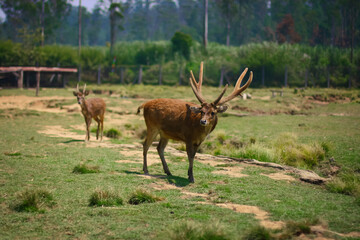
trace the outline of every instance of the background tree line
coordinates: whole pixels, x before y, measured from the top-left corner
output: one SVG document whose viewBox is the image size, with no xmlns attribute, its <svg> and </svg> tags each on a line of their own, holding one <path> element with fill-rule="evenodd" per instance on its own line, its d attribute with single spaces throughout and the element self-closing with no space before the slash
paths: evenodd
<svg viewBox="0 0 360 240">
<path fill-rule="evenodd" d="M 135 82 L 139 64 L 144 66 L 144 82 L 151 77 L 167 79 L 169 84 L 180 82 L 185 78 L 187 69 L 195 69 L 201 60 L 207 61 L 208 69 L 207 73 L 212 85 L 223 84 L 242 68 L 246 66 L 253 68 L 259 81 L 257 86 L 284 86 L 284 74 L 288 74 L 292 85 L 322 85 L 327 86 L 329 81 L 343 86 L 354 85 L 359 75 L 359 55 L 358 50 L 360 22 L 359 17 L 360 2 L 355 0 L 297 0 L 212 0 L 208 1 L 208 39 L 210 43 L 206 50 L 202 47 L 204 27 L 204 0 L 161 0 L 157 1 L 145 0 L 99 0 L 96 8 L 91 12 L 82 6 L 81 13 L 82 34 L 81 41 L 83 48 L 81 55 L 77 57 L 79 8 L 73 6 L 66 0 L 0 0 L 0 6 L 6 14 L 6 20 L 0 24 L 1 42 L 0 65 L 23 65 L 76 66 L 81 63 L 84 74 L 90 76 L 102 66 L 102 71 L 115 62 L 115 69 L 110 69 L 110 74 L 102 75 L 109 81 L 115 81 L 122 75 L 125 82 Z M 117 41 L 112 52 L 110 46 L 112 31 Z M 114 9 L 119 13 L 119 17 L 113 18 Z M 128 65 L 125 73 L 120 68 Z M 163 75 L 159 77 L 161 69 Z"/>
</svg>

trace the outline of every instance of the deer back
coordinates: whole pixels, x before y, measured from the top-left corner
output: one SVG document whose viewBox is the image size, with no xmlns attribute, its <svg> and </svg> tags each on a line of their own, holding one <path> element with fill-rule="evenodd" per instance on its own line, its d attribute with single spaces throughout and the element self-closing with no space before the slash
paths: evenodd
<svg viewBox="0 0 360 240">
<path fill-rule="evenodd" d="M 186 142 L 191 142 L 195 144 L 200 144 L 205 138 L 215 127 L 217 123 L 217 118 L 215 114 L 213 121 L 206 126 L 202 126 L 199 121 L 202 117 L 200 113 L 196 113 L 191 110 L 191 107 L 200 107 L 196 104 L 175 99 L 154 99 L 143 104 L 145 121 L 148 129 L 157 129 L 163 137 Z"/>
</svg>

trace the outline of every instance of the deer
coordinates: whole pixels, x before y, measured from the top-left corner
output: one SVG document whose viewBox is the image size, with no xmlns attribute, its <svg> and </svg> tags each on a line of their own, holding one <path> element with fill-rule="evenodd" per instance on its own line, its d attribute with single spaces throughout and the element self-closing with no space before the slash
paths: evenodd
<svg viewBox="0 0 360 240">
<path fill-rule="evenodd" d="M 160 140 L 157 146 L 157 151 L 160 157 L 164 171 L 168 176 L 172 176 L 164 157 L 164 150 L 170 138 L 171 139 L 185 143 L 187 155 L 189 163 L 188 172 L 188 179 L 190 183 L 194 183 L 193 169 L 194 157 L 200 145 L 205 139 L 216 127 L 218 120 L 217 114 L 225 112 L 229 106 L 223 105 L 238 96 L 249 86 L 253 78 L 253 74 L 250 70 L 250 76 L 246 83 L 241 87 L 241 83 L 248 70 L 247 67 L 239 77 L 235 85 L 233 92 L 228 96 L 223 98 L 228 86 L 226 85 L 219 96 L 215 100 L 211 102 L 206 101 L 202 94 L 203 70 L 203 62 L 200 63 L 199 81 L 197 82 L 191 70 L 189 79 L 192 90 L 200 104 L 200 106 L 196 104 L 177 99 L 171 99 L 161 98 L 148 101 L 139 106 L 137 110 L 138 115 L 143 108 L 143 114 L 147 130 L 147 134 L 143 146 L 143 173 L 149 175 L 147 164 L 147 153 L 150 146 L 158 134 L 160 134 Z"/>
<path fill-rule="evenodd" d="M 96 121 L 98 125 L 96 134 L 96 138 L 98 141 L 99 135 L 99 131 L 101 127 L 101 134 L 100 141 L 102 141 L 103 137 L 103 126 L 104 116 L 106 108 L 106 105 L 104 100 L 100 98 L 95 98 L 85 99 L 85 98 L 89 93 L 89 91 L 86 91 L 86 83 L 82 92 L 79 89 L 79 84 L 77 84 L 77 87 L 76 91 L 72 91 L 75 97 L 76 95 L 78 104 L 81 106 L 81 111 L 84 117 L 86 125 L 86 131 L 85 142 L 89 141 L 90 139 L 90 127 L 92 120 L 92 118 Z"/>
</svg>

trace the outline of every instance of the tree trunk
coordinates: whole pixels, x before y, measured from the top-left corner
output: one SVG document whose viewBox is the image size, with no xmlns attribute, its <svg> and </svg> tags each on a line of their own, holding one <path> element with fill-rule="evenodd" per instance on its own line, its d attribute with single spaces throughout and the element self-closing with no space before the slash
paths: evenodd
<svg viewBox="0 0 360 240">
<path fill-rule="evenodd" d="M 204 0 L 204 40 L 203 38 L 204 43 L 204 47 L 205 49 L 207 48 L 208 36 L 208 0 Z"/>
<path fill-rule="evenodd" d="M 41 20 L 41 45 L 43 48 L 44 44 L 44 33 L 45 23 L 44 19 L 45 15 L 44 17 L 45 13 L 45 0 L 42 0 L 42 5 Z"/>
<path fill-rule="evenodd" d="M 262 87 L 265 87 L 265 66 L 262 66 Z"/>
<path fill-rule="evenodd" d="M 285 66 L 285 71 L 284 82 L 284 86 L 287 87 L 288 85 L 288 68 L 289 67 Z"/>
<path fill-rule="evenodd" d="M 115 37 L 116 39 L 115 33 L 116 35 L 115 24 L 115 9 L 111 9 L 110 12 L 110 55 L 113 56 L 113 50 L 115 42 Z M 114 2 L 111 0 L 110 3 L 110 5 Z"/>
<path fill-rule="evenodd" d="M 124 84 L 124 67 L 120 67 L 120 80 L 121 84 Z"/>
<path fill-rule="evenodd" d="M 78 19 L 78 55 L 80 60 L 81 52 L 81 31 L 82 27 L 81 22 L 82 22 L 81 9 L 82 8 L 81 5 L 81 0 L 79 0 Z M 81 64 L 79 64 L 78 78 L 78 82 L 82 81 L 81 80 Z"/>
</svg>

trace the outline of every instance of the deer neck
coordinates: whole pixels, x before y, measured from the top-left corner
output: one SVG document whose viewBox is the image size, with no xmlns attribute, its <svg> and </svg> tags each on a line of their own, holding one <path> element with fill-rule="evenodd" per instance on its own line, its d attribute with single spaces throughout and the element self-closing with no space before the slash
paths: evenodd
<svg viewBox="0 0 360 240">
<path fill-rule="evenodd" d="M 84 100 L 81 104 L 82 113 L 87 113 L 88 112 L 88 108 L 86 100 L 84 98 Z"/>
</svg>

